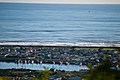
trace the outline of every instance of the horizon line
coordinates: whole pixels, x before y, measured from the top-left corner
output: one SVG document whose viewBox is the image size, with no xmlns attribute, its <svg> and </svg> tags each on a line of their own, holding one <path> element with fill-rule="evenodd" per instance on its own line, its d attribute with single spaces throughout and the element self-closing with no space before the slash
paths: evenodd
<svg viewBox="0 0 120 80">
<path fill-rule="evenodd" d="M 0 2 L 1 3 L 14 3 L 23 4 L 21 3 L 30 4 L 99 4 L 97 5 L 101 4 L 99 5 L 104 4 L 108 5 L 112 4 L 114 5 L 114 4 L 116 5 L 120 5 L 120 3 L 72 3 L 60 2 Z"/>
</svg>

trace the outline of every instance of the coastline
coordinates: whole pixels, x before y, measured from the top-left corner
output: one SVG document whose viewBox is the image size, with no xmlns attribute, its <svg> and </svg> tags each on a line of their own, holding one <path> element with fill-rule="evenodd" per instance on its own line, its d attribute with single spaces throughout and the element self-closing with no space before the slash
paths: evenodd
<svg viewBox="0 0 120 80">
<path fill-rule="evenodd" d="M 119 43 L 115 43 L 113 42 L 114 43 L 110 42 L 106 42 L 108 43 L 102 42 L 104 43 L 97 42 L 99 43 L 95 42 L 49 42 L 35 41 L 0 41 L 0 46 L 42 46 L 57 47 L 120 47 L 120 43 L 118 42 Z"/>
</svg>

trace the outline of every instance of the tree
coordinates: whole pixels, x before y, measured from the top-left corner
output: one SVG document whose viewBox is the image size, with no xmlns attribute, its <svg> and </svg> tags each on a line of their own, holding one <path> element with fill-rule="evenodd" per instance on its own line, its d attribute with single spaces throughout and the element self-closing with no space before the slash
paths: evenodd
<svg viewBox="0 0 120 80">
<path fill-rule="evenodd" d="M 49 75 L 50 75 L 54 72 L 49 71 L 47 67 L 44 67 L 45 70 L 40 72 L 41 76 L 34 76 L 35 80 L 48 80 Z"/>
<path fill-rule="evenodd" d="M 87 66 L 90 70 L 91 73 L 93 69 L 93 65 L 90 63 L 88 63 Z"/>
<path fill-rule="evenodd" d="M 86 80 L 115 80 L 115 76 L 111 71 L 110 69 L 111 63 L 109 60 L 106 60 L 106 61 L 102 63 L 103 64 L 99 66 L 91 72 L 90 70 L 90 74 L 87 75 Z"/>
</svg>

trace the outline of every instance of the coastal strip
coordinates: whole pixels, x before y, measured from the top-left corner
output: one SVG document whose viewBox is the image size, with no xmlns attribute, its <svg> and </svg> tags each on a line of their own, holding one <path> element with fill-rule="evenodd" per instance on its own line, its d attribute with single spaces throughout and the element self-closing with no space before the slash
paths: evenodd
<svg viewBox="0 0 120 80">
<path fill-rule="evenodd" d="M 55 47 L 59 46 L 64 47 L 120 47 L 120 43 L 95 43 L 89 42 L 85 42 L 77 43 L 79 42 L 72 43 L 58 42 L 36 42 L 38 41 L 32 42 L 33 41 L 29 42 L 24 42 L 20 41 L 22 42 L 12 41 L 6 41 L 4 42 L 0 42 L 0 46 L 48 46 Z"/>
</svg>

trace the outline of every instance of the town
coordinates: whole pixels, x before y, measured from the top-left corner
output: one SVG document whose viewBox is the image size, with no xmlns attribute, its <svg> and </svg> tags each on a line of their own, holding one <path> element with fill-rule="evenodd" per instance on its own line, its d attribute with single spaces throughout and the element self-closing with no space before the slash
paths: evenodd
<svg viewBox="0 0 120 80">
<path fill-rule="evenodd" d="M 61 64 L 67 65 L 71 64 L 72 65 L 80 65 L 78 66 L 86 65 L 89 69 L 89 65 L 92 65 L 94 69 L 95 68 L 100 65 L 107 59 L 111 62 L 112 65 L 110 67 L 111 69 L 120 71 L 120 59 L 119 48 L 109 48 L 105 47 L 95 48 L 91 47 L 93 48 L 72 47 L 64 47 L 56 46 L 58 47 L 50 46 L 0 46 L 0 62 L 13 62 L 17 64 L 40 64 L 44 63 L 55 64 L 63 65 Z M 50 80 L 62 80 L 60 77 L 55 77 L 56 75 L 52 76 L 49 76 L 49 78 L 57 78 L 59 79 L 48 79 Z M 85 74 L 89 72 L 89 70 L 82 70 L 78 71 Z M 78 78 L 78 79 L 74 79 L 76 80 L 82 80 L 83 79 L 77 76 L 73 78 Z M 64 72 L 62 74 L 67 71 L 63 71 L 57 70 L 55 71 L 56 73 L 60 72 Z M 74 74 L 74 70 L 73 72 L 70 72 L 70 74 Z M 13 69 L 15 73 L 17 69 Z M 27 72 L 31 71 L 32 70 L 28 70 Z M 49 69 L 52 70 L 54 72 L 54 70 L 53 69 Z M 64 79 L 63 80 L 66 80 L 68 80 L 68 79 Z M 19 80 L 23 80 L 25 79 L 21 79 Z M 71 80 L 75 80 L 71 79 L 70 79 Z M 68 71 L 67 73 L 69 73 Z M 28 80 L 27 78 L 26 80 Z"/>
<path fill-rule="evenodd" d="M 0 47 L 0 61 L 12 62 L 21 63 L 46 63 L 67 64 L 83 65 L 87 65 L 89 63 L 93 64 L 94 66 L 97 65 L 101 64 L 104 60 L 107 56 L 108 57 L 110 61 L 111 61 L 113 65 L 111 66 L 116 68 L 120 67 L 120 62 L 119 64 L 120 57 L 120 53 L 119 55 L 117 49 L 113 48 L 87 48 L 71 47 L 28 47 L 26 46 L 22 47 L 17 46 L 15 47 L 11 47 L 5 46 L 7 47 Z"/>
</svg>

